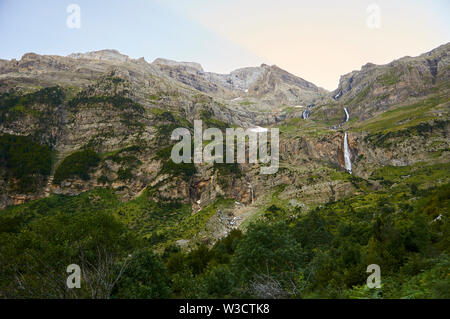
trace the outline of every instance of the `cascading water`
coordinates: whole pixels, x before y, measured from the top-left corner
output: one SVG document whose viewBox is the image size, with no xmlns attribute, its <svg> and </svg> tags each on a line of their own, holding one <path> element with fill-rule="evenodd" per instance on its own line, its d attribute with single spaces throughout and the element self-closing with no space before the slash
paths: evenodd
<svg viewBox="0 0 450 319">
<path fill-rule="evenodd" d="M 344 107 L 344 109 L 346 116 L 346 121 L 344 122 L 348 122 L 350 118 L 349 113 L 346 107 Z"/>
<path fill-rule="evenodd" d="M 352 173 L 352 169 L 351 160 L 350 155 L 351 157 L 348 141 L 348 135 L 349 134 L 345 133 L 344 138 L 344 160 L 345 168 L 351 175 Z M 348 111 L 346 107 L 344 107 L 344 109 L 346 116 L 346 121 L 344 122 L 348 122 L 350 118 L 350 116 Z"/>
<path fill-rule="evenodd" d="M 254 200 L 254 191 L 253 186 L 250 179 L 248 175 L 246 173 L 245 178 L 247 182 L 248 189 L 250 190 L 251 200 L 251 204 L 253 204 Z"/>
<path fill-rule="evenodd" d="M 252 182 L 248 182 L 248 186 L 251 192 L 251 204 L 253 204 L 254 200 L 254 192 L 253 187 L 251 183 Z"/>
<path fill-rule="evenodd" d="M 309 118 L 310 114 L 310 106 L 309 106 L 305 109 L 307 110 L 304 110 L 302 114 L 302 118 L 306 120 L 307 119 Z"/>
<path fill-rule="evenodd" d="M 345 168 L 351 175 L 352 173 L 352 167 L 350 155 L 350 151 L 348 143 L 348 135 L 349 134 L 345 133 L 344 138 L 344 160 Z"/>
<path fill-rule="evenodd" d="M 308 119 L 311 113 L 311 108 L 315 106 L 315 103 L 311 103 L 313 104 L 308 105 L 306 108 L 302 113 L 302 118 L 306 120 L 307 119 Z"/>
</svg>

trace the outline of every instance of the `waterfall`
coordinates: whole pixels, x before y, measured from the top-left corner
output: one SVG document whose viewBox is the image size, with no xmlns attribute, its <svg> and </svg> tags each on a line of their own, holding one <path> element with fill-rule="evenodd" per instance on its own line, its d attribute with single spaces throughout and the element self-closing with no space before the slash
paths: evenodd
<svg viewBox="0 0 450 319">
<path fill-rule="evenodd" d="M 304 110 L 302 114 L 302 118 L 306 120 L 307 119 L 309 118 L 311 112 L 310 109 L 311 106 L 307 106 L 305 110 Z"/>
<path fill-rule="evenodd" d="M 248 186 L 251 192 L 251 204 L 253 204 L 254 200 L 254 192 L 251 182 L 248 182 Z"/>
<path fill-rule="evenodd" d="M 351 174 L 352 174 L 351 157 L 350 159 L 351 154 L 350 153 L 350 149 L 348 143 L 348 135 L 349 134 L 345 133 L 344 138 L 344 157 L 345 169 Z"/>
<path fill-rule="evenodd" d="M 351 157 L 350 150 L 348 142 L 348 136 L 347 131 L 344 136 L 344 159 L 345 169 L 351 174 L 352 174 Z M 348 122 L 350 118 L 349 112 L 348 111 L 346 107 L 344 107 L 346 118 L 345 122 Z"/>
<path fill-rule="evenodd" d="M 348 111 L 346 107 L 344 107 L 344 109 L 346 116 L 346 121 L 344 122 L 348 122 L 350 118 L 349 112 Z"/>
<path fill-rule="evenodd" d="M 303 119 L 307 119 L 308 117 L 308 115 L 306 111 L 303 111 L 302 116 Z"/>
</svg>

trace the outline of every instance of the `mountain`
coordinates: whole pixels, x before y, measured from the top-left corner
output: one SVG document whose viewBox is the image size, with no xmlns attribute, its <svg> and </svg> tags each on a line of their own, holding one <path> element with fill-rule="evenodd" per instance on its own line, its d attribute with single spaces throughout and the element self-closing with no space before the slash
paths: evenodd
<svg viewBox="0 0 450 319">
<path fill-rule="evenodd" d="M 328 116 L 332 116 L 334 107 L 344 105 L 362 120 L 371 118 L 389 109 L 393 106 L 410 101 L 418 100 L 439 90 L 448 91 L 450 75 L 448 67 L 450 58 L 448 54 L 450 45 L 446 44 L 417 57 L 405 57 L 391 62 L 385 65 L 377 65 L 369 63 L 363 66 L 360 71 L 354 71 L 341 76 L 338 87 L 328 98 L 326 103 L 330 105 Z"/>
<path fill-rule="evenodd" d="M 313 273 L 308 292 L 285 289 L 273 296 L 342 296 L 367 296 L 361 287 L 367 263 L 381 263 L 389 276 L 399 273 L 420 283 L 421 279 L 414 269 L 426 269 L 428 277 L 438 278 L 445 259 L 448 210 L 450 81 L 448 52 L 450 43 L 417 57 L 405 57 L 384 65 L 367 64 L 341 77 L 338 88 L 331 93 L 276 66 L 264 65 L 239 69 L 226 74 L 206 73 L 199 63 L 157 59 L 149 64 L 144 58 L 133 59 L 114 50 L 72 54 L 66 57 L 28 53 L 19 60 L 0 60 L 0 210 L 0 241 L 8 254 L 27 241 L 26 232 L 55 231 L 71 224 L 65 219 L 70 213 L 85 219 L 74 219 L 90 231 L 91 219 L 113 216 L 121 235 L 131 233 L 144 246 L 165 256 L 175 290 L 182 296 L 190 296 L 194 280 L 208 280 L 208 293 L 193 296 L 211 296 L 213 276 L 225 276 L 243 290 L 216 293 L 220 296 L 267 296 L 252 285 L 267 279 L 249 274 L 244 265 L 264 264 L 264 256 L 274 254 L 273 270 L 283 285 L 308 286 L 308 273 Z M 203 120 L 203 128 L 251 127 L 280 128 L 280 168 L 275 174 L 260 174 L 260 164 L 174 164 L 170 158 L 172 130 L 181 126 L 193 132 L 193 121 Z M 5 262 L 0 278 L 15 278 L 8 264 L 22 264 L 21 255 Z M 405 297 L 410 287 L 396 287 L 385 293 Z M 70 230 L 61 234 L 41 236 L 44 243 L 75 233 Z M 438 282 L 433 288 L 417 288 L 418 292 L 431 291 L 441 297 L 443 290 Z M 283 262 L 291 258 L 297 267 L 294 275 Z M 194 271 L 183 276 L 181 263 Z M 8 285 L 0 280 L 0 297 Z M 60 226 L 46 227 L 47 219 Z M 233 267 L 243 270 L 243 280 Z M 13 296 L 21 295 L 13 286 Z M 262 253 L 257 259 L 251 251 Z M 325 292 L 328 284 L 334 292 Z M 288 273 L 291 281 L 283 281 Z"/>
<path fill-rule="evenodd" d="M 152 64 L 158 67 L 160 71 L 168 76 L 177 80 L 200 91 L 224 98 L 257 98 L 259 102 L 265 103 L 271 105 L 282 105 L 284 104 L 289 106 L 311 104 L 325 95 L 327 91 L 318 87 L 311 83 L 301 78 L 295 76 L 275 66 L 270 66 L 263 64 L 259 67 L 250 67 L 238 69 L 233 71 L 229 74 L 220 74 L 208 72 L 204 72 L 202 67 L 198 64 L 183 62 L 178 62 L 160 59 L 156 59 Z"/>
<path fill-rule="evenodd" d="M 200 64 L 157 59 L 151 64 L 142 59 L 132 59 L 114 50 L 72 54 L 67 57 L 26 54 L 18 61 L 0 61 L 0 88 L 3 93 L 0 128 L 1 132 L 16 135 L 29 136 L 38 143 L 49 147 L 55 152 L 52 172 L 73 152 L 88 148 L 100 154 L 120 152 L 134 145 L 141 145 L 146 151 L 133 152 L 139 165 L 130 167 L 107 161 L 103 169 L 98 169 L 89 182 L 81 180 L 37 187 L 37 193 L 16 195 L 14 190 L 4 192 L 2 205 L 19 202 L 24 198 L 36 198 L 53 192 L 77 194 L 81 191 L 104 185 L 95 180 L 101 178 L 110 187 L 127 189 L 125 198 L 133 198 L 154 181 L 162 164 L 152 154 L 166 144 L 161 140 L 168 137 L 165 128 L 179 126 L 191 127 L 193 119 L 203 119 L 206 125 L 223 127 L 237 125 L 245 127 L 275 125 L 281 128 L 281 157 L 307 160 L 309 165 L 301 164 L 307 170 L 324 160 L 334 167 L 344 167 L 342 129 L 347 127 L 353 160 L 366 159 L 360 164 L 354 164 L 355 173 L 367 178 L 372 169 L 367 166 L 380 164 L 413 163 L 424 158 L 426 143 L 442 146 L 439 142 L 442 137 L 428 138 L 422 143 L 417 156 L 408 159 L 412 146 L 407 143 L 417 144 L 416 136 L 406 139 L 404 149 L 398 145 L 395 154 L 376 149 L 379 145 L 368 145 L 367 141 L 373 140 L 394 143 L 402 130 L 413 130 L 425 125 L 430 132 L 442 132 L 445 142 L 448 129 L 448 90 L 449 86 L 448 59 L 449 43 L 416 58 L 406 57 L 384 65 L 367 64 L 360 70 L 342 76 L 338 88 L 330 93 L 275 66 L 263 66 L 239 69 L 228 74 L 205 73 Z M 197 167 L 198 175 L 185 182 L 183 192 L 174 196 L 194 205 L 200 200 L 205 205 L 213 200 L 217 194 L 209 195 L 205 198 L 199 186 L 212 173 L 209 168 Z M 233 188 L 223 189 L 217 193 L 233 197 L 239 202 L 250 203 L 248 184 L 252 174 L 249 170 L 236 186 L 234 176 L 230 182 Z M 280 183 L 280 178 L 296 185 L 304 179 L 303 173 L 291 172 L 295 176 L 273 176 L 272 183 Z M 324 200 L 330 196 L 329 190 L 340 183 L 325 181 L 314 186 L 326 192 Z M 304 108 L 295 105 L 312 103 L 308 120 L 301 119 Z M 118 170 L 126 170 L 132 177 L 133 183 L 119 179 Z M 254 180 L 256 194 L 264 193 L 267 187 Z M 350 123 L 344 123 L 344 106 L 350 114 Z M 387 126 L 393 124 L 386 114 L 395 114 L 395 127 Z M 375 122 L 380 127 L 372 132 L 364 128 L 373 127 Z M 313 201 L 322 201 L 312 190 Z M 334 196 L 340 197 L 340 191 L 333 190 Z M 415 110 L 418 115 L 412 116 L 411 110 Z M 305 197 L 307 190 L 299 192 Z"/>
</svg>

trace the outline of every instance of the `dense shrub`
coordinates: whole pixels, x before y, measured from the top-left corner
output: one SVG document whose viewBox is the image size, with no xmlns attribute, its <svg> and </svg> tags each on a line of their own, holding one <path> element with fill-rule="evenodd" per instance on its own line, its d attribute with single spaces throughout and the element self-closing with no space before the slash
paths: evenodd
<svg viewBox="0 0 450 319">
<path fill-rule="evenodd" d="M 133 177 L 132 170 L 131 168 L 125 168 L 127 169 L 120 168 L 117 173 L 118 175 L 118 179 L 122 181 L 127 181 L 129 180 Z"/>
<path fill-rule="evenodd" d="M 52 150 L 47 146 L 34 143 L 30 137 L 8 135 L 0 136 L 0 167 L 6 168 L 7 180 L 11 180 L 11 178 L 17 179 L 16 187 L 18 192 L 34 192 L 41 186 L 46 177 L 50 174 L 52 162 Z"/>
<path fill-rule="evenodd" d="M 0 110 L 4 111 L 15 107 L 20 106 L 28 107 L 34 104 L 46 104 L 50 106 L 58 106 L 63 102 L 64 94 L 61 88 L 56 86 L 57 87 L 52 87 L 44 88 L 32 93 L 25 94 L 21 94 L 14 91 L 6 93 L 0 95 Z"/>
<path fill-rule="evenodd" d="M 152 298 L 167 298 L 171 296 L 171 293 L 169 279 L 169 275 L 165 266 L 162 262 L 159 256 L 154 253 L 149 249 L 136 252 L 132 257 L 130 261 L 126 264 L 125 272 L 122 275 L 115 291 L 112 297 L 119 298 L 131 298 L 135 299 Z"/>
<path fill-rule="evenodd" d="M 65 158 L 57 168 L 55 174 L 53 183 L 58 184 L 65 180 L 69 178 L 74 178 L 78 177 L 84 180 L 89 180 L 89 173 L 90 169 L 97 166 L 100 162 L 100 158 L 97 153 L 88 149 L 80 151 L 74 153 Z"/>
<path fill-rule="evenodd" d="M 162 167 L 159 174 L 169 174 L 173 176 L 178 176 L 184 179 L 188 179 L 196 173 L 196 169 L 194 163 L 174 163 L 171 158 L 171 154 L 172 146 L 170 146 L 157 151 L 157 158 L 162 161 Z"/>
<path fill-rule="evenodd" d="M 108 298 L 111 294 L 111 289 L 119 276 L 121 268 L 119 262 L 138 246 L 138 241 L 112 214 L 94 209 L 86 209 L 75 213 L 59 212 L 53 215 L 33 219 L 20 232 L 12 233 L 0 233 L 0 285 L 3 297 L 16 298 Z M 80 289 L 68 289 L 66 285 L 67 271 L 67 265 L 76 264 L 82 269 L 82 283 Z"/>
<path fill-rule="evenodd" d="M 288 227 L 288 226 L 281 222 L 273 225 L 261 224 L 254 224 L 250 226 L 246 235 L 240 242 L 236 250 L 233 261 L 233 265 L 235 269 L 239 269 L 240 274 L 246 279 L 251 279 L 256 274 L 269 274 L 274 275 L 286 272 L 297 272 L 303 264 L 304 259 L 301 246 L 297 241 Z"/>
<path fill-rule="evenodd" d="M 88 96 L 84 91 L 76 97 L 69 101 L 68 105 L 72 108 L 76 108 L 80 105 L 87 105 L 106 104 L 111 105 L 116 108 L 122 110 L 130 110 L 134 111 L 138 113 L 143 113 L 144 109 L 141 105 L 133 101 L 129 98 L 125 97 L 121 95 L 105 96 Z"/>
</svg>

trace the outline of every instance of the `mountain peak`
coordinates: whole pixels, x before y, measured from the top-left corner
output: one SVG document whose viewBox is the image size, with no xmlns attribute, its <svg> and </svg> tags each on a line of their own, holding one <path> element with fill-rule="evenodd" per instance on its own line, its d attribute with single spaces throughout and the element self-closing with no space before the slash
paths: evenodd
<svg viewBox="0 0 450 319">
<path fill-rule="evenodd" d="M 172 60 L 161 58 L 156 58 L 152 63 L 152 64 L 165 65 L 167 66 L 184 67 L 192 68 L 200 72 L 204 72 L 203 68 L 202 68 L 201 64 L 194 62 L 180 62 Z"/>
<path fill-rule="evenodd" d="M 102 60 L 115 61 L 126 62 L 130 60 L 129 56 L 122 54 L 118 51 L 113 49 L 106 49 L 104 50 L 94 51 L 83 53 L 73 53 L 67 56 L 70 58 L 77 59 L 83 59 Z"/>
</svg>

